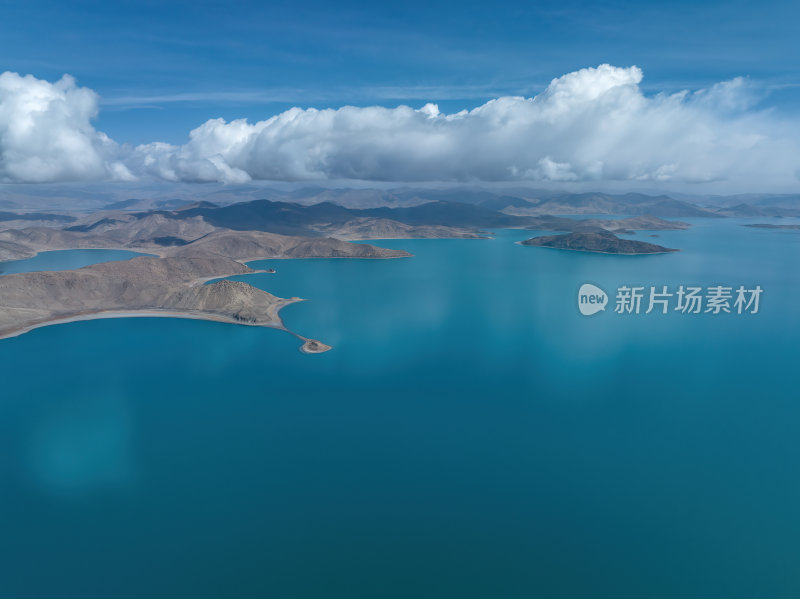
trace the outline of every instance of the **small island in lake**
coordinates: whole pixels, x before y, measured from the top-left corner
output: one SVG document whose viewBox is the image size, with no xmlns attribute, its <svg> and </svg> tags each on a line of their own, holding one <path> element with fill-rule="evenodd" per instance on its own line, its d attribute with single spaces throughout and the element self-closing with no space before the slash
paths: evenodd
<svg viewBox="0 0 800 599">
<path fill-rule="evenodd" d="M 576 232 L 565 234 L 536 237 L 520 242 L 523 245 L 589 252 L 612 254 L 634 255 L 668 253 L 678 251 L 673 249 L 650 243 L 626 239 L 622 239 L 607 231 L 596 231 L 594 232 Z"/>
</svg>

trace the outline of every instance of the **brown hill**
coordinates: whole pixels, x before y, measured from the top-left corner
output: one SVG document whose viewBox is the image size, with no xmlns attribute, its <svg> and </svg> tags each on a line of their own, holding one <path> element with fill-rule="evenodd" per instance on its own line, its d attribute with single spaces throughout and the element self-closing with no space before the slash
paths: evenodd
<svg viewBox="0 0 800 599">
<path fill-rule="evenodd" d="M 633 255 L 638 254 L 651 254 L 673 252 L 679 250 L 672 249 L 649 243 L 631 240 L 622 239 L 607 231 L 600 232 L 577 232 L 560 235 L 535 237 L 520 243 L 525 245 L 600 253 Z"/>
<path fill-rule="evenodd" d="M 0 277 L 0 336 L 6 336 L 54 321 L 85 318 L 105 313 L 165 313 L 173 315 L 274 326 L 282 326 L 278 317 L 278 309 L 292 300 L 284 300 L 242 282 L 223 281 L 210 285 L 201 284 L 208 279 L 252 272 L 250 268 L 238 262 L 219 256 L 175 258 L 136 258 L 128 261 L 103 263 L 69 271 L 21 273 Z"/>
</svg>

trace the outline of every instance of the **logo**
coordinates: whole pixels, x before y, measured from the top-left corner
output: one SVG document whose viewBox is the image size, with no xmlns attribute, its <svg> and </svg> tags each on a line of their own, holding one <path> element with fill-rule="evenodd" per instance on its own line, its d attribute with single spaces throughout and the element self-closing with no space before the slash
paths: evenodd
<svg viewBox="0 0 800 599">
<path fill-rule="evenodd" d="M 759 313 L 761 300 L 764 290 L 759 284 L 752 287 L 716 284 L 705 288 L 700 286 L 684 285 L 637 286 L 625 284 L 617 288 L 613 312 L 620 315 L 648 315 L 652 313 L 666 315 L 672 313 L 683 314 L 738 315 L 747 314 L 754 315 Z M 583 283 L 578 292 L 578 309 L 583 316 L 591 316 L 607 309 L 609 298 L 605 291 L 593 284 Z"/>
<path fill-rule="evenodd" d="M 608 302 L 608 296 L 603 290 L 592 284 L 586 283 L 580 286 L 578 294 L 578 307 L 582 315 L 586 316 L 590 316 L 604 310 Z"/>
</svg>

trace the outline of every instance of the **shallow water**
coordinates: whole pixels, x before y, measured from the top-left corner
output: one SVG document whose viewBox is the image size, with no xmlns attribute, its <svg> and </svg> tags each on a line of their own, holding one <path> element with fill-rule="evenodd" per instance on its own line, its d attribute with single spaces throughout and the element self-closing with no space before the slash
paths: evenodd
<svg viewBox="0 0 800 599">
<path fill-rule="evenodd" d="M 597 255 L 518 246 L 530 233 L 501 230 L 493 240 L 393 240 L 379 245 L 410 250 L 410 260 L 266 260 L 278 273 L 236 277 L 280 295 L 309 298 L 282 311 L 287 327 L 335 346 L 329 353 L 310 356 L 297 352 L 299 341 L 283 331 L 172 319 L 101 320 L 43 328 L 0 343 L 3 384 L 0 405 L 0 583 L 9 597 L 584 597 L 798 597 L 800 574 L 794 564 L 800 543 L 797 349 L 800 233 L 744 228 L 741 220 L 695 220 L 693 229 L 633 237 L 683 249 L 675 254 L 636 257 Z M 588 280 L 612 293 L 620 285 L 760 285 L 764 290 L 759 315 L 579 315 L 576 289 Z"/>
</svg>

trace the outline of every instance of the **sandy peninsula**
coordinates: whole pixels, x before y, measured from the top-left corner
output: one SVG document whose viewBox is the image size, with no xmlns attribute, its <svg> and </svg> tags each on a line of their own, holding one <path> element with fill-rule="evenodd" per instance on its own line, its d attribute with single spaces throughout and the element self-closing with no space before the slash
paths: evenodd
<svg viewBox="0 0 800 599">
<path fill-rule="evenodd" d="M 201 319 L 243 325 L 286 329 L 279 315 L 280 308 L 301 299 L 278 297 L 240 281 L 229 281 L 225 277 L 259 272 L 247 266 L 244 262 L 262 259 L 333 258 L 367 258 L 382 259 L 408 257 L 408 252 L 354 243 L 330 236 L 287 235 L 257 230 L 234 230 L 209 224 L 202 216 L 187 216 L 177 213 L 147 213 L 131 214 L 110 212 L 91 215 L 62 228 L 38 226 L 0 231 L 0 260 L 29 258 L 43 251 L 78 249 L 124 249 L 157 255 L 95 265 L 68 271 L 23 273 L 0 276 L 0 338 L 14 337 L 43 326 L 100 318 L 133 317 L 163 317 Z M 320 341 L 299 336 L 304 353 L 321 353 L 332 348 Z"/>
<path fill-rule="evenodd" d="M 286 329 L 279 315 L 279 309 L 301 298 L 281 298 L 243 282 L 226 280 L 225 277 L 259 272 L 243 264 L 242 258 L 356 257 L 377 258 L 408 257 L 408 252 L 384 249 L 364 244 L 353 244 L 330 238 L 299 238 L 260 232 L 216 231 L 205 236 L 196 244 L 188 244 L 162 253 L 162 257 L 141 257 L 125 261 L 101 263 L 75 270 L 11 274 L 0 277 L 0 339 L 19 335 L 44 326 L 100 318 L 127 317 L 164 317 L 202 319 L 244 325 Z M 319 341 L 302 337 L 304 353 L 321 353 L 332 348 Z M 32 237 L 53 238 L 44 232 L 34 232 Z M 213 279 L 224 279 L 207 285 Z"/>
</svg>

